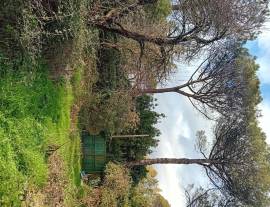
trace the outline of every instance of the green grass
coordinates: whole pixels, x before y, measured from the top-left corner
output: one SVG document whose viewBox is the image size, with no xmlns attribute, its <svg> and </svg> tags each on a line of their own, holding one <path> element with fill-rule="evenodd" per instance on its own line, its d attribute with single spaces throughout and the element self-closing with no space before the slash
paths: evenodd
<svg viewBox="0 0 270 207">
<path fill-rule="evenodd" d="M 19 198 L 26 186 L 30 184 L 40 187 L 46 182 L 47 174 L 47 168 L 45 160 L 46 136 L 46 132 L 50 128 L 45 124 L 49 119 L 53 126 L 55 125 L 59 117 L 57 106 L 58 91 L 54 88 L 52 83 L 48 81 L 42 65 L 31 65 L 28 61 L 22 64 L 5 62 L 1 57 L 0 62 L 1 79 L 0 82 L 0 128 L 1 138 L 0 145 L 2 145 L 0 149 L 0 177 L 1 181 L 0 200 L 2 206 L 19 206 Z"/>
<path fill-rule="evenodd" d="M 70 136 L 70 112 L 73 101 L 73 94 L 71 85 L 65 82 L 56 84 L 49 80 L 46 66 L 41 63 L 33 64 L 28 61 L 9 63 L 2 56 L 0 59 L 0 155 L 0 196 L 1 206 L 20 206 L 20 197 L 26 187 L 30 185 L 41 189 L 46 183 L 48 172 L 45 156 L 45 152 L 48 145 L 64 145 L 58 150 L 64 162 L 65 171 L 70 179 L 68 191 L 77 192 L 76 188 L 80 186 L 79 174 L 80 168 L 80 139 L 78 134 Z"/>
<path fill-rule="evenodd" d="M 25 189 L 30 188 L 40 190 L 45 186 L 48 178 L 48 167 L 46 149 L 50 146 L 61 146 L 57 151 L 64 165 L 64 172 L 68 181 L 65 191 L 65 206 L 78 206 L 77 198 L 82 191 L 80 177 L 80 135 L 76 128 L 71 130 L 71 111 L 72 105 L 77 103 L 91 92 L 92 86 L 95 81 L 95 50 L 94 46 L 98 35 L 97 31 L 87 27 L 84 18 L 88 16 L 87 11 L 91 5 L 91 1 L 85 0 L 73 0 L 61 1 L 59 7 L 59 13 L 53 14 L 54 21 L 42 22 L 48 14 L 44 12 L 42 7 L 37 7 L 29 0 L 12 0 L 8 3 L 6 2 L 0 3 L 0 16 L 3 20 L 4 29 L 0 35 L 0 143 L 0 206 L 20 206 Z M 52 72 L 56 71 L 51 62 L 67 66 L 73 71 L 71 80 L 60 77 L 57 82 L 50 79 Z"/>
<path fill-rule="evenodd" d="M 79 134 L 75 134 L 70 137 L 70 141 L 62 150 L 62 154 L 65 161 L 65 168 L 66 174 L 68 178 L 69 183 L 68 181 L 67 189 L 65 189 L 65 202 L 66 206 L 79 206 L 78 201 L 79 194 L 82 189 L 80 176 L 81 164 L 80 159 L 81 161 L 80 150 L 80 139 Z"/>
</svg>

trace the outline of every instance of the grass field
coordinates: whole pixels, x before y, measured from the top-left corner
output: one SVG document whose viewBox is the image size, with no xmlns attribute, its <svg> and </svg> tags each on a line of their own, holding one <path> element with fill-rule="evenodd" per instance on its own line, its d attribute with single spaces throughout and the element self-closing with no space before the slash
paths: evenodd
<svg viewBox="0 0 270 207">
<path fill-rule="evenodd" d="M 96 32 L 86 26 L 85 18 L 92 1 L 84 0 L 74 0 L 60 1 L 57 10 L 53 6 L 27 0 L 12 0 L 0 3 L 0 17 L 1 21 L 0 44 L 0 183 L 0 206 L 6 207 L 29 206 L 79 206 L 79 198 L 82 194 L 80 175 L 80 133 L 78 129 L 77 115 L 79 111 L 82 97 L 88 93 L 95 75 L 91 74 L 94 55 L 93 39 L 96 39 Z M 84 77 L 88 82 L 81 84 Z"/>
<path fill-rule="evenodd" d="M 33 63 L 26 60 L 14 62 L 9 62 L 3 56 L 0 59 L 0 132 L 1 136 L 0 147 L 0 176 L 1 180 L 0 191 L 1 206 L 20 206 L 21 200 L 25 199 L 27 189 L 34 189 L 41 192 L 45 186 L 50 173 L 48 169 L 48 156 L 46 156 L 46 150 L 50 147 L 60 148 L 54 152 L 58 154 L 63 165 L 63 171 L 68 179 L 65 188 L 65 199 L 69 204 L 76 196 L 77 189 L 80 185 L 80 142 L 79 133 L 75 130 L 71 131 L 71 112 L 72 106 L 75 101 L 71 84 L 68 81 L 54 82 L 48 78 L 48 73 L 47 66 L 40 62 Z"/>
</svg>

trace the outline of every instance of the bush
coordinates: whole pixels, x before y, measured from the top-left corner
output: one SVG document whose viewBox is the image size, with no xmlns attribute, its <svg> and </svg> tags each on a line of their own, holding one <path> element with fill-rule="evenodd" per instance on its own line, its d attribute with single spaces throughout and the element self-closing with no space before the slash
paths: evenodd
<svg viewBox="0 0 270 207">
<path fill-rule="evenodd" d="M 164 19 L 168 17 L 168 16 L 171 12 L 171 1 L 169 0 L 158 0 L 156 4 L 154 5 L 150 5 L 146 6 L 146 13 L 147 13 L 149 18 L 157 21 L 161 19 Z"/>
<path fill-rule="evenodd" d="M 127 198 L 129 194 L 129 191 L 131 187 L 131 178 L 130 178 L 128 170 L 122 166 L 113 163 L 109 163 L 106 167 L 104 180 L 103 184 L 101 188 L 101 192 L 100 207 L 112 207 L 125 206 L 128 199 Z"/>
<path fill-rule="evenodd" d="M 139 120 L 137 115 L 134 109 L 132 98 L 131 96 L 124 92 L 113 92 L 115 93 L 99 94 L 95 94 L 90 101 L 86 103 L 82 107 L 81 114 L 81 118 L 80 123 L 91 133 L 97 134 L 101 131 L 108 131 L 112 133 L 112 134 L 116 133 L 120 133 L 124 130 L 128 128 L 132 128 L 136 126 Z"/>
<path fill-rule="evenodd" d="M 151 153 L 151 149 L 157 146 L 158 141 L 155 137 L 159 136 L 160 132 L 155 126 L 158 122 L 160 118 L 165 116 L 154 111 L 155 101 L 152 96 L 145 95 L 136 98 L 136 110 L 139 116 L 139 122 L 135 128 L 126 130 L 122 134 L 146 134 L 150 137 L 145 138 L 129 139 L 127 143 L 127 139 L 112 139 L 109 146 L 108 151 L 112 156 L 111 159 L 121 162 L 127 162 L 131 161 L 144 159 L 144 157 Z M 131 174 L 134 182 L 138 183 L 141 178 L 145 176 L 147 171 L 144 166 L 136 166 L 131 169 Z"/>
</svg>

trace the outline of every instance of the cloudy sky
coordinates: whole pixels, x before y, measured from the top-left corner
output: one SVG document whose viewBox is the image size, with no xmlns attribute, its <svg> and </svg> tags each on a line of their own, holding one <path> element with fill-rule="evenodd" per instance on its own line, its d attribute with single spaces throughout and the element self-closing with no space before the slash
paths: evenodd
<svg viewBox="0 0 270 207">
<path fill-rule="evenodd" d="M 194 158 L 200 156 L 194 149 L 194 143 L 195 135 L 197 130 L 205 130 L 207 134 L 211 133 L 212 124 L 200 115 L 185 98 L 175 94 L 164 94 L 156 96 L 159 105 L 156 110 L 165 114 L 166 116 L 157 126 L 161 131 L 162 135 L 159 137 L 160 141 L 159 145 L 151 156 L 154 157 L 185 157 Z M 168 200 L 172 207 L 185 207 L 184 187 L 188 184 L 195 183 L 203 185 L 207 182 L 207 180 L 201 168 L 196 166 L 159 165 L 154 165 L 158 172 L 159 185 L 162 190 L 163 196 Z M 261 33 L 255 41 L 249 42 L 246 45 L 252 55 L 256 56 L 257 58 L 256 62 L 260 65 L 258 76 L 261 82 L 261 91 L 263 100 L 259 107 L 261 111 L 260 125 L 266 134 L 268 143 L 270 143 L 270 129 L 269 125 L 270 121 L 270 22 L 265 25 L 263 32 Z M 175 75 L 175 79 L 168 83 L 169 86 L 181 82 L 182 75 L 181 70 L 185 66 L 179 66 L 180 71 Z"/>
</svg>

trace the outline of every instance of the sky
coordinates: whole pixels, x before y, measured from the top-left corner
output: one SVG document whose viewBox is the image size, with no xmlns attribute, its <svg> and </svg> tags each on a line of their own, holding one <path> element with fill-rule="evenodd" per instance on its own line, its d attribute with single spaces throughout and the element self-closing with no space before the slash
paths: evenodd
<svg viewBox="0 0 270 207">
<path fill-rule="evenodd" d="M 158 146 L 151 155 L 151 157 L 173 157 L 178 158 L 183 157 L 194 158 L 201 155 L 194 149 L 196 134 L 197 130 L 205 130 L 208 136 L 211 136 L 211 131 L 213 127 L 213 123 L 207 120 L 195 110 L 186 98 L 176 94 L 171 93 L 167 94 L 155 95 L 158 104 L 157 111 L 165 114 L 166 116 L 157 126 L 161 131 L 160 141 Z M 168 200 L 172 207 L 185 207 L 185 200 L 184 189 L 189 184 L 195 183 L 201 185 L 207 185 L 207 179 L 203 171 L 200 167 L 194 166 L 164 165 L 154 165 L 158 172 L 159 186 L 162 190 L 161 194 Z M 257 57 L 256 61 L 260 66 L 259 70 L 257 74 L 261 83 L 260 87 L 263 100 L 261 104 L 257 107 L 261 110 L 262 117 L 259 118 L 259 123 L 264 132 L 266 133 L 267 141 L 270 144 L 270 68 L 270 22 L 267 22 L 263 28 L 262 32 L 256 40 L 248 42 L 246 45 L 252 55 Z M 174 79 L 170 81 L 167 86 L 172 86 L 176 83 L 181 83 L 181 69 L 185 67 L 179 65 L 179 71 L 174 75 Z"/>
</svg>

